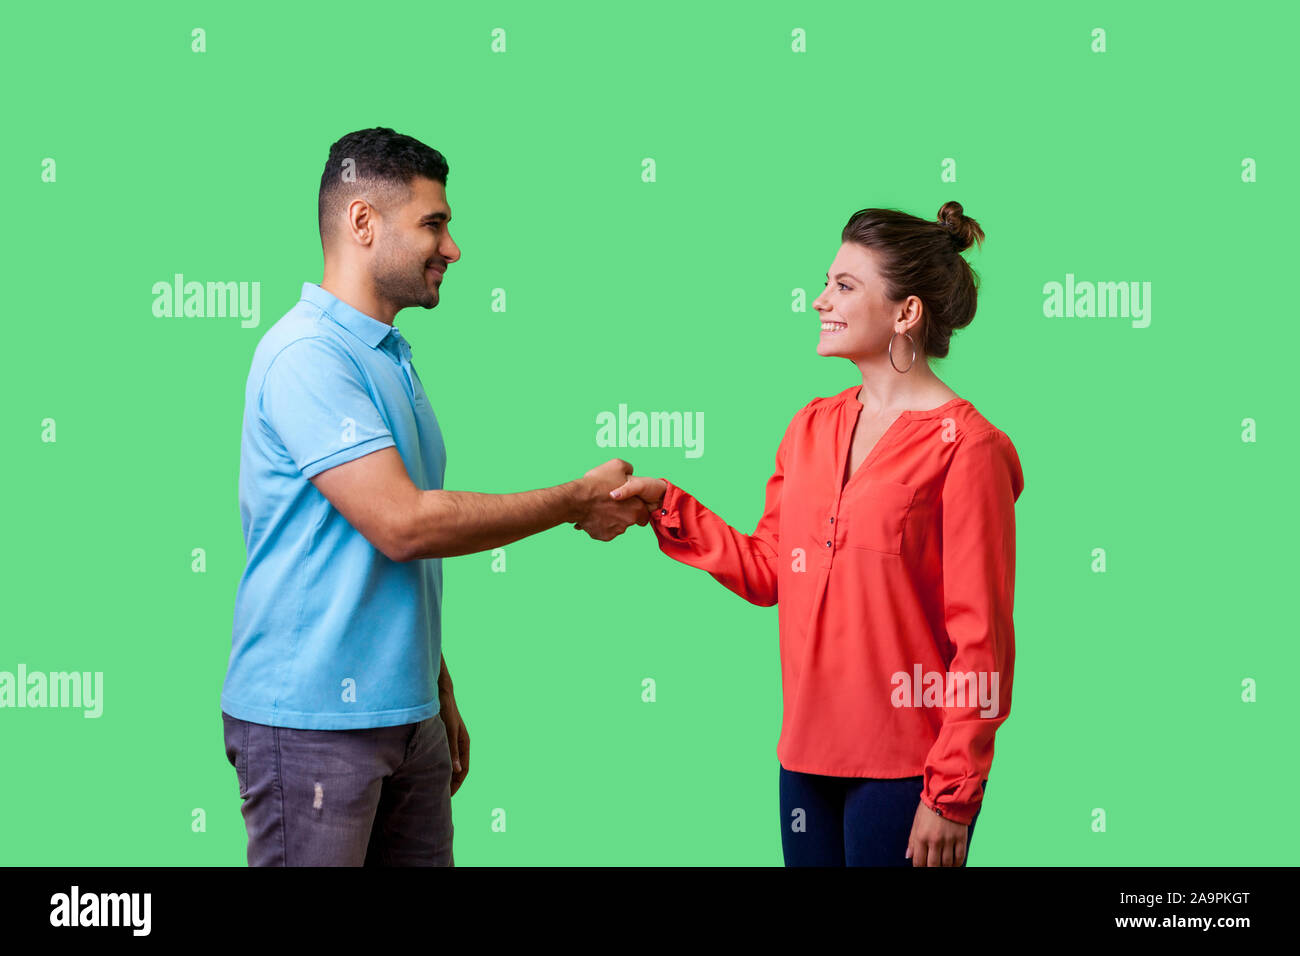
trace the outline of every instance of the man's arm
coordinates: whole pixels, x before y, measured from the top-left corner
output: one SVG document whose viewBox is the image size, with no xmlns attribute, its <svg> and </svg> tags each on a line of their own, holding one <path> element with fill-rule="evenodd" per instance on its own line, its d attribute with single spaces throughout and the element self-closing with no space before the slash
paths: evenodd
<svg viewBox="0 0 1300 956">
<path fill-rule="evenodd" d="M 510 494 L 487 494 L 463 491 L 421 490 L 412 482 L 396 447 L 390 446 L 319 473 L 309 480 L 374 547 L 395 562 L 469 554 L 497 548 L 565 522 L 579 522 L 590 535 L 606 540 L 618 535 L 631 523 L 645 524 L 649 517 L 645 506 L 639 498 L 621 502 L 609 498 L 609 492 L 623 483 L 632 466 L 615 458 L 578 479 L 553 487 Z"/>
</svg>

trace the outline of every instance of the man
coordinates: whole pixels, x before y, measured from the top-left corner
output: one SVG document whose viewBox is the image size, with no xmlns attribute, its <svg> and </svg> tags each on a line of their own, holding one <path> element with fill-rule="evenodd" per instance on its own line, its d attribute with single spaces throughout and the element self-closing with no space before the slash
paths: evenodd
<svg viewBox="0 0 1300 956">
<path fill-rule="evenodd" d="M 442 558 L 493 549 L 568 521 L 601 541 L 649 519 L 641 499 L 615 501 L 609 495 L 633 469 L 616 458 L 563 485 L 504 495 L 443 490 L 445 450 L 437 422 L 394 317 L 404 307 L 435 308 L 444 272 L 461 254 L 449 233 L 445 159 L 434 149 L 390 129 L 376 128 L 348 134 L 332 145 L 319 190 L 319 224 L 325 262 L 322 282 L 303 284 L 302 299 L 265 334 L 255 350 L 246 387 L 238 494 L 248 559 L 236 596 L 231 656 L 221 697 L 226 754 L 236 770 L 247 831 L 249 865 L 453 865 L 450 799 L 469 772 L 469 744 L 441 647 Z"/>
</svg>

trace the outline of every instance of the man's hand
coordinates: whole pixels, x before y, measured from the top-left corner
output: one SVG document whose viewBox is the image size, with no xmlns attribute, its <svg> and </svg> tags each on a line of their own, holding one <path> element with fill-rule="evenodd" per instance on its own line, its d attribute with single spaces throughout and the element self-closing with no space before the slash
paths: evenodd
<svg viewBox="0 0 1300 956">
<path fill-rule="evenodd" d="M 452 774 L 449 792 L 454 795 L 467 775 L 469 768 L 469 753 L 470 739 L 457 707 L 451 685 L 440 680 L 439 687 L 440 716 L 446 728 L 449 748 L 452 762 Z"/>
<path fill-rule="evenodd" d="M 962 866 L 966 857 L 969 826 L 945 819 L 921 802 L 916 812 L 905 857 L 911 859 L 914 867 L 939 866 Z"/>
<path fill-rule="evenodd" d="M 619 500 L 630 500 L 635 496 L 644 501 L 648 509 L 652 510 L 660 506 L 667 491 L 667 484 L 661 479 L 642 476 L 633 477 L 629 476 L 625 482 L 611 493 L 613 498 Z"/>
<path fill-rule="evenodd" d="M 581 515 L 573 527 L 586 531 L 595 540 L 608 541 L 621 534 L 632 524 L 645 525 L 649 520 L 649 512 L 642 499 L 618 500 L 610 497 L 610 492 L 624 483 L 632 471 L 632 465 L 617 457 L 589 471 L 580 482 L 584 495 Z"/>
</svg>

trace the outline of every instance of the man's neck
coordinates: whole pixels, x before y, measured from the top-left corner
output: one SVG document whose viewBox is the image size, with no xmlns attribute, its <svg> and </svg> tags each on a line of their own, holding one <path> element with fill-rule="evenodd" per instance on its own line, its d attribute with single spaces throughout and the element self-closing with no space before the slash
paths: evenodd
<svg viewBox="0 0 1300 956">
<path fill-rule="evenodd" d="M 381 299 L 371 283 L 362 278 L 349 278 L 326 269 L 319 285 L 322 289 L 363 314 L 391 326 L 394 320 L 395 312 L 388 303 Z"/>
</svg>

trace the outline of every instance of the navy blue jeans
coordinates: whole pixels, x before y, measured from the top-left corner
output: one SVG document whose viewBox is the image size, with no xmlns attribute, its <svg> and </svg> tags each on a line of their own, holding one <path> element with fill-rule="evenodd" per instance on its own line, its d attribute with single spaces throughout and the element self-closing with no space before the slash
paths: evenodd
<svg viewBox="0 0 1300 956">
<path fill-rule="evenodd" d="M 446 729 L 439 714 L 421 722 L 389 727 L 342 730 L 311 730 L 275 727 L 237 719 L 222 712 L 226 755 L 236 772 L 248 840 L 248 866 L 452 866 L 451 763 Z"/>
<path fill-rule="evenodd" d="M 850 778 L 817 775 L 780 769 L 779 791 L 782 822 L 782 842 L 785 866 L 913 866 L 913 862 L 905 856 L 923 785 L 922 776 L 897 779 Z M 967 854 L 978 813 L 978 809 L 967 831 Z"/>
</svg>

